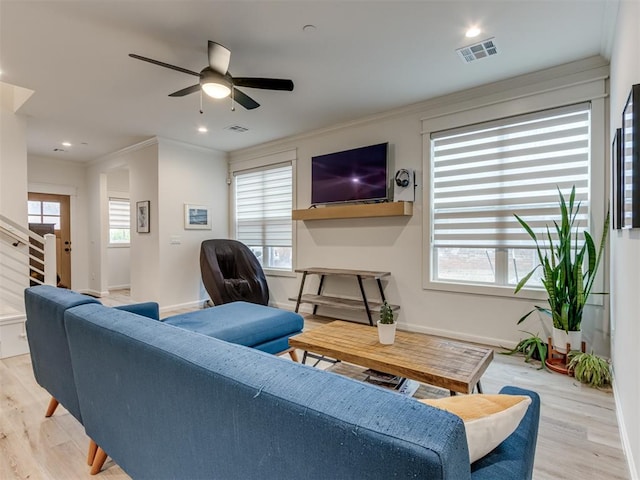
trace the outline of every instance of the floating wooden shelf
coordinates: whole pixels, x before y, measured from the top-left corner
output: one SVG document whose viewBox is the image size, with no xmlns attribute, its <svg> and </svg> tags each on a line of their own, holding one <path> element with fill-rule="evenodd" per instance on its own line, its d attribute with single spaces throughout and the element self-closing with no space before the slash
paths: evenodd
<svg viewBox="0 0 640 480">
<path fill-rule="evenodd" d="M 383 202 L 385 203 L 345 205 L 339 205 L 297 210 L 292 210 L 292 220 L 317 220 L 336 219 L 359 218 L 385 217 L 396 216 L 412 216 L 413 212 L 413 202 Z"/>
<path fill-rule="evenodd" d="M 366 309 L 362 299 L 356 299 L 323 295 L 303 294 L 300 299 L 300 303 L 306 303 L 314 305 L 359 311 L 365 311 Z M 373 312 L 379 312 L 382 305 L 382 303 L 375 301 L 368 301 L 369 308 Z M 401 308 L 397 305 L 390 305 L 395 312 Z M 296 298 L 291 298 L 290 300 L 296 301 Z"/>
</svg>

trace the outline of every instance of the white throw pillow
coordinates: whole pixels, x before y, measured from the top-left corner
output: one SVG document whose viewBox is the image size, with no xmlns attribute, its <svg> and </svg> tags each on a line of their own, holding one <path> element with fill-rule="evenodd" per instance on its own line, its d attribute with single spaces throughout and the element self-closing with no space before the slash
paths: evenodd
<svg viewBox="0 0 640 480">
<path fill-rule="evenodd" d="M 461 395 L 436 399 L 423 399 L 418 401 L 426 404 L 452 413 L 460 417 L 465 424 L 470 460 L 471 464 L 489 453 L 515 431 L 524 416 L 531 401 L 530 397 L 526 396 L 499 394 L 476 394 L 472 395 Z"/>
</svg>

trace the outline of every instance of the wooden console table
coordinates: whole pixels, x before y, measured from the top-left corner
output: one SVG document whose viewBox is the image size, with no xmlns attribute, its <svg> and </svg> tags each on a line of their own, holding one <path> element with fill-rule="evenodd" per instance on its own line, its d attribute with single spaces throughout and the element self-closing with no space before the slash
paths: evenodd
<svg viewBox="0 0 640 480">
<path fill-rule="evenodd" d="M 374 325 L 372 316 L 372 312 L 379 312 L 380 308 L 385 301 L 385 297 L 381 281 L 382 278 L 390 275 L 390 272 L 380 272 L 374 271 L 311 267 L 312 268 L 296 269 L 295 271 L 303 274 L 300 285 L 295 311 L 298 312 L 301 303 L 308 303 L 313 305 L 313 314 L 316 314 L 318 306 L 322 306 L 338 308 L 361 311 L 365 311 L 370 325 Z M 347 298 L 323 295 L 324 280 L 326 276 L 347 276 L 356 277 L 362 298 L 362 300 Z M 380 295 L 380 301 L 371 301 L 367 298 L 362 281 L 366 279 L 371 279 L 376 280 Z M 320 281 L 317 294 L 303 294 L 306 277 L 311 274 L 320 275 Z M 391 305 L 393 310 L 398 310 L 400 307 L 396 305 Z"/>
</svg>

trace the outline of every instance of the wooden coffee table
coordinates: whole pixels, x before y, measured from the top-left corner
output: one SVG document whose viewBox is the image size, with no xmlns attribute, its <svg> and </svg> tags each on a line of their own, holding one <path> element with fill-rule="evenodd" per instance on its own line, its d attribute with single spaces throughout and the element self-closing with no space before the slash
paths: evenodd
<svg viewBox="0 0 640 480">
<path fill-rule="evenodd" d="M 493 350 L 461 342 L 425 334 L 397 331 L 394 345 L 383 345 L 379 343 L 377 328 L 351 322 L 335 321 L 289 338 L 289 343 L 291 347 L 322 355 L 391 374 L 412 379 L 417 381 L 449 390 L 451 394 L 458 393 L 471 394 L 476 386 L 481 394 L 480 378 L 493 359 Z"/>
</svg>

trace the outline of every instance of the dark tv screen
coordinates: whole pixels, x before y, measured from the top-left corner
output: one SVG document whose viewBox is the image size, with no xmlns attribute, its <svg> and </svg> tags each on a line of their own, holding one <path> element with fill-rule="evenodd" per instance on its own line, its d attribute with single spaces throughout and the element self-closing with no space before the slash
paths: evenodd
<svg viewBox="0 0 640 480">
<path fill-rule="evenodd" d="M 350 150 L 312 157 L 312 204 L 324 204 L 328 203 L 366 201 L 387 199 L 387 159 L 388 143 L 383 143 Z"/>
</svg>

